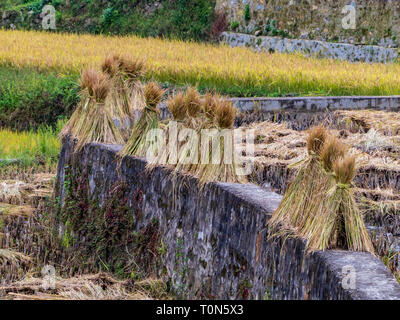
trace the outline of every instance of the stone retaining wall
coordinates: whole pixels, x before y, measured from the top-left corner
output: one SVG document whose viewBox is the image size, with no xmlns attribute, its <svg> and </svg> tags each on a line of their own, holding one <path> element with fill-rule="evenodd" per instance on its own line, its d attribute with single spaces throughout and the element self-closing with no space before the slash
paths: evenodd
<svg viewBox="0 0 400 320">
<path fill-rule="evenodd" d="M 390 63 L 395 61 L 398 57 L 398 48 L 387 48 L 374 45 L 357 45 L 342 43 L 337 43 L 313 40 L 299 39 L 291 39 L 266 36 L 257 36 L 246 34 L 228 32 L 224 32 L 221 36 L 220 42 L 235 47 L 248 47 L 258 51 L 286 53 L 301 53 L 305 55 L 320 58 L 328 58 L 353 62 L 363 62 Z"/>
<path fill-rule="evenodd" d="M 267 222 L 282 197 L 253 185 L 213 183 L 200 190 L 195 178 L 178 175 L 173 178 L 168 170 L 158 167 L 151 172 L 146 172 L 146 160 L 128 157 L 117 167 L 116 154 L 122 147 L 90 143 L 80 153 L 73 153 L 73 142 L 66 140 L 63 145 L 58 170 L 56 191 L 63 207 L 70 204 L 65 202 L 67 193 L 78 186 L 68 183 L 71 176 L 79 173 L 79 179 L 87 182 L 89 187 L 75 190 L 84 193 L 101 207 L 108 207 L 106 196 L 117 183 L 124 182 L 129 188 L 126 198 L 135 220 L 132 233 L 139 233 L 156 220 L 162 245 L 157 275 L 170 279 L 172 288 L 181 298 L 224 299 L 400 299 L 400 286 L 380 260 L 367 253 L 339 251 L 316 252 L 309 255 L 304 255 L 304 243 L 299 240 L 268 240 Z M 343 286 L 344 270 L 354 271 L 355 279 L 354 287 Z M 141 202 L 134 201 L 140 191 Z M 85 242 L 84 234 L 79 241 Z M 126 251 L 127 256 L 135 253 Z M 109 247 L 107 251 L 112 252 L 113 247 Z"/>
<path fill-rule="evenodd" d="M 259 33 L 265 35 L 282 35 L 288 38 L 295 38 L 358 44 L 378 45 L 390 47 L 398 47 L 400 36 L 400 2 L 395 0 L 273 0 L 217 0 L 216 10 L 226 12 L 231 27 L 239 32 L 250 33 Z M 354 21 L 347 19 L 354 12 Z"/>
<path fill-rule="evenodd" d="M 294 130 L 304 130 L 324 120 L 329 120 L 334 110 L 356 110 L 367 109 L 391 111 L 400 111 L 400 96 L 329 96 L 327 97 L 307 97 L 255 98 L 231 98 L 231 100 L 238 110 L 235 122 L 236 126 L 269 120 L 275 122 L 287 122 Z M 159 105 L 162 120 L 171 116 L 164 102 Z"/>
</svg>

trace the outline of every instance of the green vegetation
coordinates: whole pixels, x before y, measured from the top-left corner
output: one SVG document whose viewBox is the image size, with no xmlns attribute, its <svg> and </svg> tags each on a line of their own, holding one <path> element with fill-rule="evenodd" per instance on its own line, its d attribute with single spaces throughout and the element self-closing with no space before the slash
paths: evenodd
<svg viewBox="0 0 400 320">
<path fill-rule="evenodd" d="M 251 19 L 250 7 L 249 4 L 246 4 L 245 8 L 244 17 L 245 22 L 248 23 Z"/>
<path fill-rule="evenodd" d="M 0 159 L 7 160 L 17 160 L 17 166 L 29 166 L 38 165 L 50 167 L 54 167 L 58 160 L 60 149 L 60 142 L 58 138 L 58 134 L 65 123 L 65 121 L 59 120 L 55 128 L 48 126 L 42 126 L 36 131 L 15 132 L 7 129 L 0 129 Z M 7 161 L 2 161 L 0 164 L 0 169 L 5 166 L 11 165 L 15 165 L 15 163 Z"/>
<path fill-rule="evenodd" d="M 69 115 L 78 101 L 78 88 L 75 75 L 58 75 L 52 72 L 39 72 L 29 68 L 18 68 L 6 66 L 0 67 L 0 126 L 20 130 L 34 128 L 38 128 L 41 124 L 45 124 L 54 126 L 61 116 Z"/>
<path fill-rule="evenodd" d="M 236 30 L 240 25 L 238 21 L 232 21 L 231 26 L 231 30 L 237 31 Z"/>
<path fill-rule="evenodd" d="M 20 11 L 24 19 L 17 23 L 17 28 L 32 29 L 32 23 L 40 14 L 43 7 L 48 4 L 54 5 L 56 11 L 57 31 L 67 32 L 115 34 L 136 34 L 142 36 L 148 36 L 200 40 L 205 40 L 209 38 L 214 16 L 215 0 L 177 0 L 173 1 L 161 0 L 144 0 L 126 1 L 122 0 L 100 1 L 70 1 L 69 5 L 63 0 L 38 0 L 34 1 L 22 0 L 13 1 L 7 0 L 0 3 L 0 11 Z M 33 23 L 35 30 L 42 26 Z"/>
</svg>

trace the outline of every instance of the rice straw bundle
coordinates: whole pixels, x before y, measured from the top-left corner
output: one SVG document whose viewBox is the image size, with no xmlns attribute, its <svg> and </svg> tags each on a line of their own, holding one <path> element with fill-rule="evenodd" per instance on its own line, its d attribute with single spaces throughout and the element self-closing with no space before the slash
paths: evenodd
<svg viewBox="0 0 400 320">
<path fill-rule="evenodd" d="M 155 159 L 149 159 L 147 166 L 149 170 L 153 169 L 156 165 L 163 165 L 167 164 L 176 165 L 179 157 L 178 150 L 184 143 L 183 141 L 178 148 L 177 134 L 186 128 L 190 129 L 194 129 L 198 126 L 201 109 L 201 98 L 198 92 L 194 89 L 188 88 L 186 92 L 179 92 L 174 97 L 170 97 L 167 101 L 166 104 L 172 116 L 172 120 L 176 122 L 176 134 L 171 132 L 173 121 L 160 122 L 160 128 L 167 129 L 169 134 L 166 136 L 167 142 L 164 149 L 159 151 L 159 152 Z M 186 167 L 181 160 L 180 164 L 182 167 Z"/>
<path fill-rule="evenodd" d="M 171 98 L 167 101 L 167 106 L 177 124 L 178 136 L 186 129 L 194 130 L 197 137 L 199 137 L 202 122 L 201 113 L 201 97 L 197 90 L 189 86 L 185 92 L 178 93 L 175 97 Z M 190 146 L 191 140 L 178 142 L 168 136 L 168 148 L 160 156 L 156 161 L 160 162 L 160 159 L 175 165 L 174 169 L 175 173 L 179 171 L 184 171 L 187 173 L 191 173 L 197 165 L 198 157 L 198 149 L 196 150 L 196 146 Z M 191 139 L 189 135 L 186 139 Z M 169 146 L 174 143 L 173 147 Z M 188 151 L 187 147 L 191 148 Z M 188 157 L 190 154 L 191 158 Z"/>
<path fill-rule="evenodd" d="M 199 164 L 196 171 L 196 175 L 200 178 L 201 185 L 212 181 L 216 181 L 238 183 L 247 183 L 247 177 L 243 175 L 238 174 L 239 165 L 236 158 L 235 144 L 233 127 L 234 123 L 236 110 L 232 103 L 223 99 L 217 95 L 213 97 L 206 95 L 203 107 L 205 117 L 204 126 L 205 129 L 213 128 L 217 130 L 219 147 L 221 154 L 218 163 L 213 163 L 212 150 L 215 146 L 211 143 L 208 156 L 212 163 L 206 164 Z M 223 141 L 219 136 L 224 136 Z M 225 139 L 229 139 L 230 141 L 225 141 Z"/>
<path fill-rule="evenodd" d="M 209 121 L 214 122 L 215 118 L 215 112 L 217 108 L 220 97 L 217 95 L 213 95 L 210 93 L 206 93 L 203 102 L 202 107 L 205 116 Z"/>
<path fill-rule="evenodd" d="M 116 144 L 121 144 L 124 142 L 118 129 L 113 122 L 111 114 L 105 102 L 110 90 L 110 80 L 106 75 L 93 69 L 87 69 L 82 72 L 81 79 L 81 101 L 71 117 L 59 135 L 63 137 L 70 135 L 78 140 L 77 145 L 77 150 L 80 150 L 86 143 L 93 142 Z"/>
<path fill-rule="evenodd" d="M 190 129 L 196 136 L 196 141 L 191 141 L 191 136 L 180 138 L 187 138 L 183 141 L 176 141 L 177 137 L 170 133 L 166 135 L 167 143 L 164 149 L 159 152 L 157 157 L 148 163 L 147 167 L 150 171 L 157 165 L 169 165 L 173 166 L 173 173 L 183 172 L 190 175 L 197 176 L 200 180 L 201 186 L 211 181 L 232 182 L 247 182 L 246 177 L 237 174 L 237 165 L 233 154 L 231 163 L 225 163 L 225 153 L 230 152 L 234 153 L 234 146 L 233 126 L 235 115 L 235 109 L 231 103 L 222 99 L 217 95 L 206 94 L 202 100 L 197 90 L 193 88 L 188 88 L 185 92 L 181 92 L 167 100 L 167 106 L 173 118 L 177 125 L 178 135 L 181 134 L 183 129 Z M 203 164 L 199 163 L 202 159 L 201 155 L 202 151 L 202 140 L 207 138 L 201 134 L 204 129 L 213 130 L 214 136 L 208 137 L 208 163 Z M 233 139 L 226 144 L 230 145 L 232 150 L 225 150 L 225 141 L 220 139 L 222 131 L 227 129 L 228 133 L 223 139 Z M 220 152 L 220 156 L 217 163 L 213 163 L 212 152 L 215 147 L 219 147 Z M 171 121 L 166 124 L 163 123 L 159 126 L 170 127 Z M 197 145 L 191 145 L 191 143 L 197 143 Z"/>
<path fill-rule="evenodd" d="M 321 199 L 322 208 L 315 217 L 312 228 L 308 229 L 306 235 L 308 242 L 308 248 L 311 250 L 322 250 L 330 248 L 340 248 L 353 251 L 362 251 L 374 253 L 374 249 L 355 200 L 354 193 L 351 187 L 351 183 L 355 175 L 355 156 L 346 155 L 337 159 L 333 164 L 333 182 L 331 187 Z"/>
<path fill-rule="evenodd" d="M 189 117 L 196 118 L 200 115 L 201 109 L 201 99 L 200 95 L 196 89 L 189 87 L 186 92 L 185 98 L 185 102 L 187 110 L 187 113 Z"/>
<path fill-rule="evenodd" d="M 81 74 L 80 84 L 81 90 L 79 94 L 80 100 L 77 107 L 71 116 L 69 120 L 61 131 L 59 135 L 60 139 L 62 139 L 69 135 L 71 135 L 73 130 L 77 130 L 76 126 L 78 125 L 79 119 L 87 113 L 88 106 L 90 102 L 90 97 L 93 93 L 91 88 L 93 83 L 97 81 L 98 74 L 97 70 L 93 69 L 85 69 Z M 91 91 L 91 95 L 89 94 L 89 90 Z"/>
<path fill-rule="evenodd" d="M 309 158 L 302 162 L 294 181 L 289 186 L 280 205 L 269 222 L 270 236 L 288 235 L 305 239 L 307 243 L 307 250 L 323 250 L 331 248 L 339 248 L 357 251 L 367 251 L 373 253 L 373 247 L 356 204 L 351 186 L 351 182 L 355 174 L 355 158 L 346 154 L 346 146 L 336 138 L 329 135 L 323 127 L 319 127 L 311 129 L 307 143 Z"/>
<path fill-rule="evenodd" d="M 321 154 L 324 145 L 328 137 L 328 133 L 324 127 L 320 126 L 311 128 L 307 141 L 308 158 L 301 162 L 296 176 L 289 186 L 278 208 L 270 220 L 269 225 L 270 233 L 275 235 L 278 231 L 281 224 L 285 228 L 290 229 L 294 226 L 298 226 L 302 224 L 306 215 L 310 213 L 308 209 L 312 201 L 312 195 L 319 191 L 319 186 L 316 182 L 326 183 L 325 174 L 320 164 Z"/>
<path fill-rule="evenodd" d="M 212 181 L 231 182 L 239 182 L 243 183 L 247 182 L 245 177 L 237 174 L 237 165 L 234 152 L 235 148 L 233 130 L 233 126 L 235 115 L 235 109 L 231 103 L 222 99 L 216 95 L 206 94 L 202 102 L 200 96 L 195 90 L 190 88 L 187 92 L 185 97 L 187 112 L 187 118 L 184 124 L 196 131 L 199 138 L 198 145 L 198 158 L 199 162 L 186 164 L 184 160 L 187 155 L 180 151 L 178 158 L 178 162 L 174 171 L 183 171 L 198 177 L 202 186 L 207 183 Z M 209 138 L 202 134 L 204 129 L 213 130 L 214 134 Z M 213 159 L 213 151 L 217 146 L 220 152 L 219 159 Z M 202 150 L 205 144 L 208 144 L 208 149 Z M 206 156 L 201 154 L 205 151 L 209 153 Z M 230 150 L 226 150 L 225 145 L 230 146 Z M 224 141 L 220 138 L 224 132 Z M 206 163 L 201 162 L 206 157 Z M 225 141 L 225 139 L 231 139 L 231 141 Z M 214 160 L 218 160 L 217 164 Z"/>
<path fill-rule="evenodd" d="M 178 121 L 182 121 L 186 118 L 187 114 L 187 106 L 185 102 L 185 96 L 183 92 L 181 92 L 172 97 L 167 100 L 167 106 L 171 114 L 172 114 L 173 120 Z"/>
<path fill-rule="evenodd" d="M 107 103 L 110 105 L 114 120 L 118 122 L 121 131 L 126 141 L 129 138 L 130 132 L 134 123 L 135 119 L 140 117 L 140 113 L 143 111 L 145 103 L 144 100 L 144 90 L 143 85 L 140 80 L 144 73 L 144 63 L 139 60 L 130 60 L 125 57 L 121 57 L 117 55 L 113 55 L 106 58 L 102 66 L 102 71 L 109 75 L 111 82 L 110 94 Z"/>
<path fill-rule="evenodd" d="M 159 110 L 156 108 L 165 92 L 155 82 L 151 82 L 146 85 L 144 92 L 145 100 L 145 108 L 140 118 L 133 127 L 131 135 L 124 148 L 121 150 L 120 155 L 122 157 L 129 155 L 133 155 L 142 157 L 146 156 L 147 151 L 150 146 L 150 143 L 147 134 L 153 130 L 159 128 Z"/>
<path fill-rule="evenodd" d="M 97 73 L 97 76 L 93 78 L 93 82 L 88 84 L 88 91 L 89 99 L 85 109 L 82 110 L 81 115 L 76 124 L 72 129 L 72 135 L 78 139 L 77 150 L 81 149 L 86 143 L 93 142 L 116 144 L 123 144 L 124 141 L 118 129 L 114 124 L 111 113 L 105 102 L 110 89 L 110 82 L 108 77 L 101 73 Z"/>
</svg>

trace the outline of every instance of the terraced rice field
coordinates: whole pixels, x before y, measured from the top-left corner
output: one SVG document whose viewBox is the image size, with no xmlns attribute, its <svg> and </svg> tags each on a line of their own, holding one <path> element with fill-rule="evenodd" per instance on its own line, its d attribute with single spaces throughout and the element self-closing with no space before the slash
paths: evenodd
<svg viewBox="0 0 400 320">
<path fill-rule="evenodd" d="M 77 73 L 85 66 L 98 66 L 110 52 L 144 59 L 148 67 L 148 78 L 154 78 L 162 82 L 181 85 L 190 84 L 197 85 L 201 88 L 215 89 L 227 94 L 250 96 L 293 93 L 299 95 L 391 95 L 400 93 L 400 64 L 374 64 L 341 62 L 327 59 L 312 59 L 300 55 L 257 53 L 245 48 L 233 48 L 208 44 L 135 37 L 79 35 L 21 31 L 8 31 L 0 30 L 0 63 L 21 67 L 33 67 L 43 70 L 55 70 L 60 73 Z"/>
</svg>

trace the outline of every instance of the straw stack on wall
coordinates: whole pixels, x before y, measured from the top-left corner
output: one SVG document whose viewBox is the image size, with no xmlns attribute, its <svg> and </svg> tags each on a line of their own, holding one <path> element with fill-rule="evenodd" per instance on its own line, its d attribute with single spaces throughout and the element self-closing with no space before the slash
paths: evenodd
<svg viewBox="0 0 400 320">
<path fill-rule="evenodd" d="M 82 73 L 81 80 L 81 101 L 59 136 L 63 137 L 70 135 L 78 140 L 76 147 L 78 151 L 87 143 L 92 142 L 96 142 L 114 144 L 122 144 L 124 141 L 119 130 L 114 124 L 110 110 L 105 102 L 110 90 L 110 79 L 104 74 L 92 69 L 87 69 Z"/>
<path fill-rule="evenodd" d="M 233 126 L 235 115 L 235 109 L 231 103 L 222 99 L 217 95 L 207 94 L 202 98 L 195 88 L 188 88 L 186 92 L 180 92 L 167 101 L 167 106 L 174 120 L 177 124 L 178 130 L 183 141 L 178 142 L 177 146 L 170 147 L 170 143 L 174 143 L 173 139 L 169 139 L 168 145 L 154 162 L 149 164 L 149 169 L 153 168 L 157 164 L 166 164 L 173 165 L 173 169 L 175 173 L 179 172 L 195 176 L 199 178 L 201 186 L 211 181 L 232 182 L 236 182 L 247 183 L 247 178 L 237 173 L 237 164 L 232 153 L 232 162 L 225 163 L 225 153 L 234 151 L 234 145 Z M 197 141 L 189 141 L 190 137 L 184 137 L 183 129 L 189 129 L 194 131 Z M 225 141 L 221 139 L 221 134 L 223 130 L 227 130 L 226 139 L 232 139 L 230 143 L 232 150 L 225 149 Z M 217 147 L 220 151 L 220 157 L 217 159 L 213 159 L 213 148 Z M 207 155 L 202 153 L 202 147 L 207 143 L 205 139 L 209 139 Z M 207 138 L 201 134 L 205 131 L 203 130 L 210 130 L 211 137 Z M 207 163 L 202 162 L 207 157 Z M 169 126 L 165 124 L 165 129 Z"/>
<path fill-rule="evenodd" d="M 297 175 L 288 188 L 280 205 L 269 222 L 270 237 L 281 236 L 299 237 L 306 240 L 308 250 L 323 250 L 337 248 L 358 251 L 365 251 L 373 253 L 374 249 L 355 201 L 351 183 L 356 171 L 355 158 L 348 154 L 347 147 L 336 138 L 332 136 L 321 126 L 310 130 L 307 145 L 309 157 L 301 163 Z"/>
<path fill-rule="evenodd" d="M 124 138 L 126 142 L 129 137 L 135 120 L 139 119 L 145 107 L 144 86 L 140 80 L 144 73 L 144 63 L 140 60 L 131 60 L 125 57 L 121 57 L 116 55 L 106 57 L 102 67 L 103 72 L 109 75 L 111 82 L 110 92 L 107 102 L 112 108 L 113 118 L 117 123 Z"/>
<path fill-rule="evenodd" d="M 155 82 L 149 82 L 144 89 L 145 107 L 141 116 L 134 126 L 130 137 L 125 146 L 120 153 L 121 158 L 131 155 L 142 157 L 146 156 L 147 151 L 150 146 L 148 142 L 152 140 L 147 135 L 152 133 L 154 129 L 158 129 L 159 125 L 159 111 L 157 107 L 161 100 L 165 92 Z"/>
</svg>

